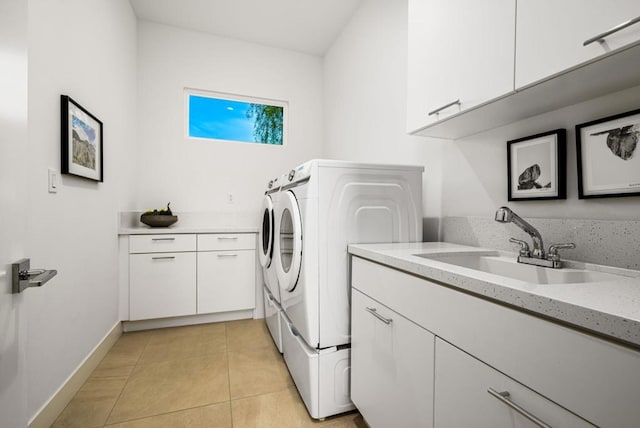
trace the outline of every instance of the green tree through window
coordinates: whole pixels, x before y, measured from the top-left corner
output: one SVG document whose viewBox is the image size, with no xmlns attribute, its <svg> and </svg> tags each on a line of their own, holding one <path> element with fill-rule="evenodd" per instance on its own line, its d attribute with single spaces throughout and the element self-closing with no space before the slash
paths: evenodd
<svg viewBox="0 0 640 428">
<path fill-rule="evenodd" d="M 254 121 L 253 130 L 253 134 L 255 141 L 259 141 L 268 144 L 282 145 L 283 137 L 283 107 L 250 103 L 245 115 Z"/>
</svg>

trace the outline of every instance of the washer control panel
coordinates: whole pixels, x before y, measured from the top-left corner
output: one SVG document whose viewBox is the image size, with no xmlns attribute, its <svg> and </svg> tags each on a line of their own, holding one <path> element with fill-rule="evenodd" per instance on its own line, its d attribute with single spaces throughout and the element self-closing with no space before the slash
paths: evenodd
<svg viewBox="0 0 640 428">
<path fill-rule="evenodd" d="M 286 176 L 286 180 L 287 184 L 297 182 L 303 181 L 309 179 L 311 172 L 311 163 L 307 162 L 298 166 L 294 169 L 290 170 Z"/>
</svg>

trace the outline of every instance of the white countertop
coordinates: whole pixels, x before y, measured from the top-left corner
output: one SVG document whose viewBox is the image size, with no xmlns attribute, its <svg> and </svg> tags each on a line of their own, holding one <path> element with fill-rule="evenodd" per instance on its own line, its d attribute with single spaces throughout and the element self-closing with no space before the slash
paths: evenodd
<svg viewBox="0 0 640 428">
<path fill-rule="evenodd" d="M 437 242 L 426 243 L 368 244 L 349 245 L 349 252 L 354 255 L 434 281 L 447 284 L 459 289 L 520 309 L 528 311 L 639 347 L 640 343 L 640 271 L 576 262 L 566 262 L 568 268 L 588 269 L 622 276 L 620 281 L 595 282 L 576 284 L 549 284 L 539 285 L 426 259 L 415 254 L 437 254 L 457 252 L 477 252 L 496 251 L 490 249 Z M 499 251 L 500 254 L 516 258 L 516 254 Z"/>
<path fill-rule="evenodd" d="M 150 234 L 154 235 L 159 234 L 195 234 L 218 233 L 257 233 L 258 229 L 257 227 L 228 226 L 198 227 L 181 227 L 177 224 L 167 227 L 151 227 L 144 225 L 132 228 L 120 228 L 118 232 L 119 235 L 141 235 Z"/>
<path fill-rule="evenodd" d="M 139 222 L 140 212 L 121 212 L 119 215 L 119 222 L 118 235 L 172 234 L 239 233 L 258 233 L 259 219 L 254 213 L 217 213 L 213 212 L 195 213 L 175 213 L 178 217 L 178 222 L 168 227 L 150 227 Z"/>
</svg>

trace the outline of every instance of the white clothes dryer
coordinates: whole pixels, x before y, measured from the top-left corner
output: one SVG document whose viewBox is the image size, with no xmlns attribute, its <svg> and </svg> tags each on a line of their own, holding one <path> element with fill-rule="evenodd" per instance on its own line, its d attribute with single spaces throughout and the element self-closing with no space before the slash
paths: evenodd
<svg viewBox="0 0 640 428">
<path fill-rule="evenodd" d="M 280 292 L 277 278 L 275 258 L 276 257 L 274 245 L 275 237 L 275 212 L 278 207 L 280 193 L 280 178 L 276 178 L 268 183 L 268 187 L 263 198 L 261 208 L 261 221 L 258 233 L 258 257 L 263 271 L 265 283 L 277 302 L 280 303 Z"/>
<path fill-rule="evenodd" d="M 270 181 L 262 201 L 261 212 L 261 219 L 258 234 L 258 257 L 262 268 L 264 283 L 265 320 L 270 333 L 280 353 L 283 353 L 282 344 L 282 331 L 280 318 L 282 310 L 280 304 L 280 293 L 276 270 L 276 255 L 274 251 L 275 229 L 275 211 L 278 207 L 278 203 L 280 187 L 280 178 Z"/>
<path fill-rule="evenodd" d="M 347 246 L 352 243 L 411 242 L 422 240 L 422 177 L 424 167 L 370 164 L 340 161 L 312 160 L 292 170 L 281 185 L 279 207 L 275 212 L 275 239 L 276 267 L 281 296 L 282 307 L 287 320 L 282 327 L 285 360 L 312 417 L 324 417 L 350 410 L 352 406 L 334 398 L 341 396 L 339 391 L 348 391 L 350 328 L 350 288 Z M 329 375 L 319 379 L 316 386 L 310 386 L 320 371 Z"/>
</svg>

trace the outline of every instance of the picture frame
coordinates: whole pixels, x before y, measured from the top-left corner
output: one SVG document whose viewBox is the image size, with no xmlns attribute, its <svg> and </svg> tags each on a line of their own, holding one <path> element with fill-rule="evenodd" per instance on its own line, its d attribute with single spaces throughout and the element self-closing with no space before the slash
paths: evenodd
<svg viewBox="0 0 640 428">
<path fill-rule="evenodd" d="M 575 125 L 579 199 L 617 197 L 640 196 L 640 119 L 640 109 L 639 109 Z"/>
<path fill-rule="evenodd" d="M 103 144 L 103 123 L 77 102 L 67 95 L 61 95 L 61 173 L 73 175 L 102 183 L 104 179 Z"/>
<path fill-rule="evenodd" d="M 507 141 L 507 165 L 508 187 L 508 201 L 550 200 L 559 199 L 566 199 L 566 129 L 556 129 L 549 131 L 513 140 Z"/>
</svg>

